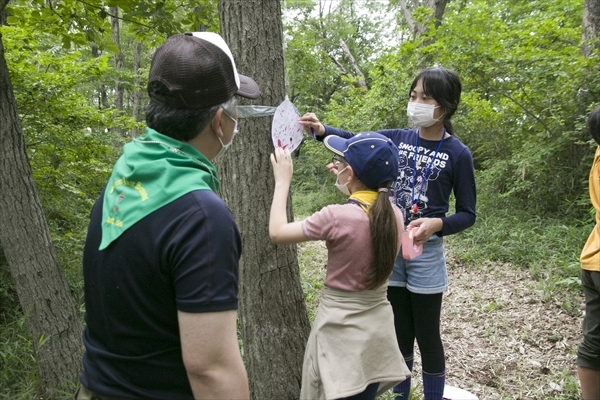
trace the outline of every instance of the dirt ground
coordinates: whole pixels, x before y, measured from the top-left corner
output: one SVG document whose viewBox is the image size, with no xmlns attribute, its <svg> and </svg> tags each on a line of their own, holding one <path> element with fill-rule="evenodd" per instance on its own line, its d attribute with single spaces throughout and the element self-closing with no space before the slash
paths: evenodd
<svg viewBox="0 0 600 400">
<path fill-rule="evenodd" d="M 481 400 L 580 400 L 579 387 L 575 363 L 577 347 L 581 339 L 581 323 L 584 313 L 584 295 L 566 298 L 561 294 L 551 292 L 536 280 L 532 279 L 527 270 L 500 263 L 489 263 L 475 267 L 466 267 L 453 256 L 449 242 L 446 247 L 449 278 L 449 288 L 443 298 L 441 326 L 446 358 L 447 384 L 471 392 Z M 322 281 L 327 257 L 324 242 L 307 242 L 300 246 L 301 251 L 311 264 L 320 265 L 304 272 L 304 279 Z M 412 384 L 416 387 L 416 399 L 422 398 L 420 356 L 416 345 Z M 310 297 L 311 308 L 316 308 L 319 294 Z M 395 398 L 390 391 L 377 399 L 389 400 Z M 571 304 L 564 307 L 565 302 Z"/>
<path fill-rule="evenodd" d="M 577 304 L 573 311 L 568 312 L 561 306 L 563 299 L 544 292 L 528 273 L 510 265 L 492 264 L 467 269 L 450 255 L 448 261 L 450 286 L 444 297 L 442 309 L 442 337 L 444 342 L 447 362 L 447 384 L 468 390 L 482 400 L 505 399 L 579 399 L 575 360 L 577 347 L 581 339 L 581 321 L 583 317 L 584 303 L 583 296 L 576 298 Z M 419 374 L 420 368 L 417 355 L 415 373 Z M 413 382 L 420 382 L 418 376 Z"/>
</svg>

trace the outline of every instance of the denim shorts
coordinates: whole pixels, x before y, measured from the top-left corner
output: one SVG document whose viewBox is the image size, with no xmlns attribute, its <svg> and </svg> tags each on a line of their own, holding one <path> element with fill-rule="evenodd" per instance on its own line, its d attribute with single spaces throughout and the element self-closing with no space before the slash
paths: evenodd
<svg viewBox="0 0 600 400">
<path fill-rule="evenodd" d="M 590 271 L 581 269 L 581 280 L 585 297 L 586 305 L 585 316 L 582 324 L 583 336 L 583 340 L 578 348 L 576 364 L 582 367 L 598 371 L 600 371 L 600 272 L 596 271 Z"/>
<path fill-rule="evenodd" d="M 401 251 L 395 262 L 393 272 L 389 279 L 389 286 L 401 287 L 405 287 L 411 292 L 421 294 L 436 294 L 446 291 L 448 284 L 448 279 L 445 255 L 444 252 L 443 237 L 433 235 L 427 242 L 423 244 L 423 251 L 421 255 L 411 260 L 403 260 Z"/>
</svg>

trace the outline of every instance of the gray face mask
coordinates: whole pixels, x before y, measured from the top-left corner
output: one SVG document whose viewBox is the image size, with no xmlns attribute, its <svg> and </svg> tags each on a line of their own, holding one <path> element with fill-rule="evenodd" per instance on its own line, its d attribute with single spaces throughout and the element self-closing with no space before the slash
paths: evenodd
<svg viewBox="0 0 600 400">
<path fill-rule="evenodd" d="M 337 173 L 335 185 L 337 189 L 341 191 L 344 194 L 348 196 L 352 195 L 351 194 L 347 186 L 349 184 L 347 183 L 343 184 L 339 184 L 339 176 L 342 172 L 348 168 L 348 166 L 347 166 Z"/>
<path fill-rule="evenodd" d="M 408 102 L 407 109 L 407 114 L 409 122 L 412 126 L 428 127 L 440 120 L 442 116 L 436 119 L 433 117 L 435 108 L 441 107 L 430 104 L 426 104 L 414 102 Z"/>
</svg>

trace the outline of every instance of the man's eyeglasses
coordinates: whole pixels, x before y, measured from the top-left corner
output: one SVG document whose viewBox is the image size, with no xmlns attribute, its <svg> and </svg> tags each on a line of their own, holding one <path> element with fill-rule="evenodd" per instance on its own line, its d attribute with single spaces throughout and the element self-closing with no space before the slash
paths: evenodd
<svg viewBox="0 0 600 400">
<path fill-rule="evenodd" d="M 345 159 L 342 156 L 335 154 L 332 157 L 332 163 L 335 167 L 336 166 L 340 163 L 346 163 Z"/>
</svg>

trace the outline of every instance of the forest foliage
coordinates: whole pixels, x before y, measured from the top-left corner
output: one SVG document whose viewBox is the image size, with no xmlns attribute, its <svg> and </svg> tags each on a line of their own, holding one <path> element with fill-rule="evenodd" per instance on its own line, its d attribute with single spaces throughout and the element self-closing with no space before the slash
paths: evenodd
<svg viewBox="0 0 600 400">
<path fill-rule="evenodd" d="M 425 36 L 412 38 L 396 1 L 370 0 L 284 0 L 284 15 L 287 94 L 302 112 L 315 112 L 324 123 L 355 131 L 407 126 L 406 105 L 411 80 L 424 65 L 440 65 L 459 72 L 463 85 L 462 103 L 453 119 L 458 137 L 471 148 L 477 171 L 478 221 L 475 227 L 461 235 L 465 259 L 472 261 L 495 257 L 534 268 L 541 259 L 554 264 L 541 278 L 556 271 L 556 282 L 573 283 L 577 273 L 577 257 L 593 221 L 587 189 L 588 174 L 595 147 L 584 125 L 588 112 L 600 102 L 600 78 L 597 54 L 586 58 L 581 53 L 583 0 L 454 0 L 447 5 L 441 26 L 436 30 L 429 18 L 432 10 L 417 8 L 412 16 L 430 26 Z M 90 208 L 105 183 L 122 146 L 143 123 L 143 112 L 134 115 L 134 96 L 142 92 L 142 105 L 146 103 L 145 80 L 154 48 L 168 36 L 178 32 L 219 29 L 216 0 L 146 2 L 142 1 L 14 1 L 8 7 L 7 25 L 0 28 L 21 123 L 36 184 L 57 250 L 78 303 L 82 304 L 80 261 Z M 2 327 L 0 396 L 16 397 L 13 387 L 25 365 L 32 371 L 27 341 L 19 327 L 21 316 L 6 268 L 0 260 L 0 323 Z M 322 147 L 307 138 L 296 161 L 294 181 L 294 207 L 296 214 L 305 215 L 340 198 L 324 165 L 329 159 Z M 124 89 L 123 107 L 116 107 L 117 84 Z M 517 242 L 544 248 L 519 252 Z M 118 43 L 111 34 L 115 20 L 120 24 Z M 137 45 L 141 46 L 139 66 L 135 67 Z M 122 55 L 122 67 L 116 64 L 116 55 Z"/>
</svg>

